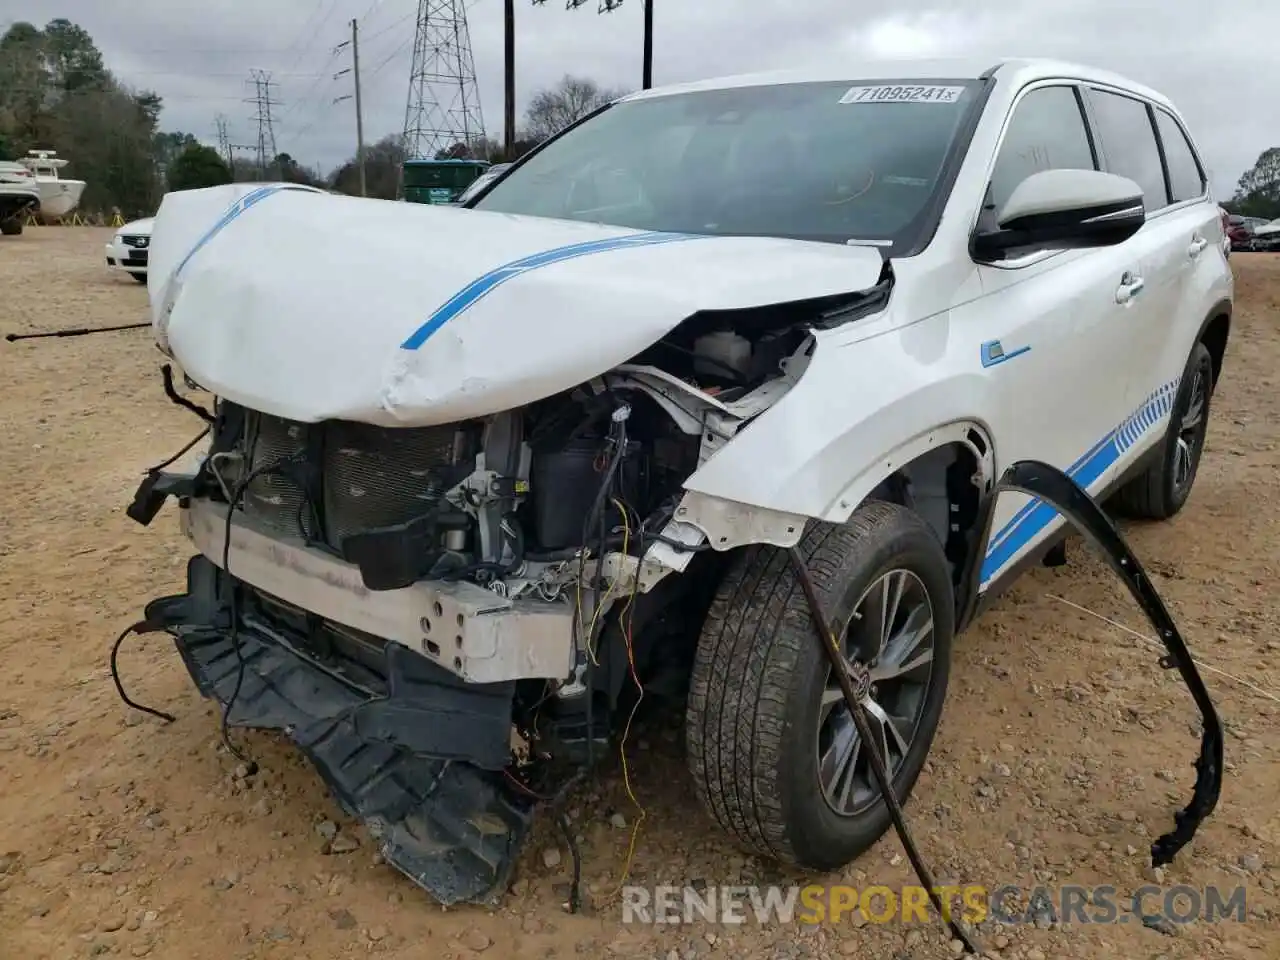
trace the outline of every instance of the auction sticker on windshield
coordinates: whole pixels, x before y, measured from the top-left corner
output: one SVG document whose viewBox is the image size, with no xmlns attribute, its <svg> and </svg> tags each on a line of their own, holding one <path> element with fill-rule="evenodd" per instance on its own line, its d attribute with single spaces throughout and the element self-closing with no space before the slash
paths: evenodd
<svg viewBox="0 0 1280 960">
<path fill-rule="evenodd" d="M 960 86 L 912 85 L 875 85 L 873 86 L 854 86 L 840 99 L 841 104 L 858 103 L 953 103 L 959 99 L 965 88 Z"/>
</svg>

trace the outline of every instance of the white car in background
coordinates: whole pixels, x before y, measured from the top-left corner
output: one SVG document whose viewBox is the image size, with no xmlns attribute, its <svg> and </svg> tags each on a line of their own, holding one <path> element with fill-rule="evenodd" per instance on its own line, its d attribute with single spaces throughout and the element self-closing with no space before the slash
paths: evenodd
<svg viewBox="0 0 1280 960">
<path fill-rule="evenodd" d="M 154 217 L 148 217 L 127 223 L 117 231 L 110 242 L 106 244 L 105 251 L 107 266 L 113 270 L 125 271 L 138 282 L 146 284 L 147 278 L 150 242 Z"/>
</svg>

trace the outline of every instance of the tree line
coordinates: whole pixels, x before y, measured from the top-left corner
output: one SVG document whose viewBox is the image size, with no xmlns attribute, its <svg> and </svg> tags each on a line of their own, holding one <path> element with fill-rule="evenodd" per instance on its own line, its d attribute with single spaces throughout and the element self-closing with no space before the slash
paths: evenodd
<svg viewBox="0 0 1280 960">
<path fill-rule="evenodd" d="M 0 159 L 18 159 L 32 149 L 52 149 L 73 162 L 77 178 L 87 181 L 82 208 L 103 211 L 117 208 L 128 216 L 154 210 L 168 162 L 194 138 L 184 134 L 165 134 L 158 130 L 162 99 L 152 91 L 132 89 L 110 73 L 87 31 L 62 18 L 51 20 L 42 30 L 26 22 L 13 23 L 0 39 Z"/>
<path fill-rule="evenodd" d="M 112 73 L 88 31 L 65 18 L 55 18 L 41 28 L 27 22 L 14 22 L 0 38 L 0 160 L 17 160 L 36 148 L 53 150 L 71 162 L 66 174 L 87 182 L 80 209 L 87 214 L 107 215 L 117 210 L 128 219 L 153 213 L 165 191 L 240 181 L 268 179 L 304 183 L 357 195 L 359 175 L 354 156 L 326 176 L 284 152 L 271 159 L 266 170 L 243 158 L 225 158 L 189 132 L 160 130 L 162 99 L 155 91 L 132 88 Z M 566 76 L 555 87 L 535 93 L 526 111 L 517 156 L 622 92 L 606 90 L 589 80 Z M 405 154 L 399 134 L 391 134 L 365 147 L 367 194 L 388 199 L 396 198 Z M 473 157 L 496 161 L 506 159 L 497 143 L 482 137 L 469 144 L 456 143 L 441 151 L 439 157 Z"/>
<path fill-rule="evenodd" d="M 1222 205 L 1230 212 L 1243 216 L 1261 217 L 1269 220 L 1280 218 L 1280 147 L 1274 147 L 1266 150 L 1260 155 L 1254 165 L 1240 177 L 1234 197 Z"/>
<path fill-rule="evenodd" d="M 128 218 L 153 213 L 165 191 L 237 181 L 268 179 L 306 183 L 353 195 L 358 193 L 358 171 L 354 156 L 325 176 L 284 152 L 271 159 L 266 171 L 242 158 L 224 158 L 189 132 L 160 130 L 162 99 L 156 92 L 132 88 L 111 73 L 88 31 L 66 19 L 56 17 L 40 29 L 28 22 L 14 22 L 0 38 L 0 159 L 15 160 L 33 149 L 52 149 L 71 161 L 70 173 L 87 184 L 80 207 L 88 213 L 107 213 L 117 209 Z M 513 156 L 507 158 L 498 142 L 482 136 L 469 143 L 455 143 L 438 153 L 438 158 L 470 157 L 495 161 L 514 160 L 560 130 L 626 92 L 602 88 L 592 80 L 566 75 L 555 85 L 534 94 L 525 113 Z M 1232 213 L 1273 219 L 1280 216 L 1280 146 L 1265 150 L 1239 180 L 1234 196 L 1222 205 Z M 389 134 L 365 148 L 367 194 L 392 200 L 396 198 L 405 154 L 399 134 Z"/>
</svg>

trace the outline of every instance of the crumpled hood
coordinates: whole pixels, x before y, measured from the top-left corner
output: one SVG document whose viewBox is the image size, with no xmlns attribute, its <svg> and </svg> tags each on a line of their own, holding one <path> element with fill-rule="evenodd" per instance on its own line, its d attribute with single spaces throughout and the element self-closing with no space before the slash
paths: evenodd
<svg viewBox="0 0 1280 960">
<path fill-rule="evenodd" d="M 157 341 L 193 380 L 220 396 L 252 408 L 308 423 L 334 417 L 395 427 L 449 422 L 513 408 L 582 383 L 637 355 L 697 311 L 735 309 L 860 291 L 875 284 L 883 264 L 879 252 L 866 248 L 763 238 L 700 237 L 435 206 L 340 197 L 279 183 L 247 190 L 242 184 L 166 195 L 153 229 L 149 286 Z"/>
</svg>

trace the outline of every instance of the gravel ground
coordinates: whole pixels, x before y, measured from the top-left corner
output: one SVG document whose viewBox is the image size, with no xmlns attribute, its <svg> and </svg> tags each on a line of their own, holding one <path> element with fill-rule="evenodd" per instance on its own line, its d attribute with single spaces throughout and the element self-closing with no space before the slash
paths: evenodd
<svg viewBox="0 0 1280 960">
<path fill-rule="evenodd" d="M 130 712 L 116 698 L 107 669 L 108 644 L 148 598 L 177 589 L 187 556 L 169 511 L 145 531 L 123 514 L 141 470 L 176 451 L 200 426 L 162 397 L 157 353 L 145 331 L 0 345 L 0 646 L 7 682 L 0 708 L 0 953 L 18 960 L 106 955 L 192 960 L 261 957 L 455 957 L 791 958 L 843 956 L 911 960 L 953 956 L 953 943 L 936 926 L 870 925 L 622 926 L 615 896 L 636 814 L 616 769 L 573 799 L 591 905 L 581 916 L 563 910 L 568 858 L 546 823 L 539 825 L 502 907 L 442 910 L 376 857 L 369 838 L 343 817 L 298 753 L 270 735 L 244 737 L 262 770 L 245 779 L 218 743 L 216 712 L 198 697 L 170 644 L 153 636 L 126 648 L 120 665 L 134 694 L 179 716 L 170 727 Z M 984 931 L 992 955 L 1013 960 L 1065 957 L 1186 958 L 1280 956 L 1280 829 L 1277 702 L 1215 672 L 1205 675 L 1228 727 L 1226 782 L 1221 804 L 1192 846 L 1157 876 L 1146 864 L 1143 851 L 1190 796 L 1197 716 L 1188 696 L 1142 641 L 1050 597 L 1056 595 L 1144 631 L 1142 616 L 1098 558 L 1074 545 L 1067 566 L 1030 574 L 961 640 L 941 734 L 908 809 L 921 845 L 943 880 L 989 884 L 1113 884 L 1123 897 L 1144 883 L 1248 886 L 1248 919 L 1153 930 L 1139 924 L 1025 925 Z M 1171 523 L 1130 527 L 1132 541 L 1201 660 L 1267 691 L 1280 690 L 1280 646 L 1273 589 L 1280 557 L 1279 336 L 1280 257 L 1237 256 L 1238 315 L 1197 488 L 1186 510 Z M 106 229 L 49 227 L 0 241 L 0 333 L 144 320 L 147 292 L 128 278 L 107 275 L 100 253 Z M 744 856 L 721 838 L 691 796 L 676 728 L 652 724 L 632 742 L 632 783 L 645 812 L 630 878 L 637 883 L 806 882 Z M 859 887 L 912 881 L 898 841 L 890 835 L 843 875 Z"/>
</svg>

